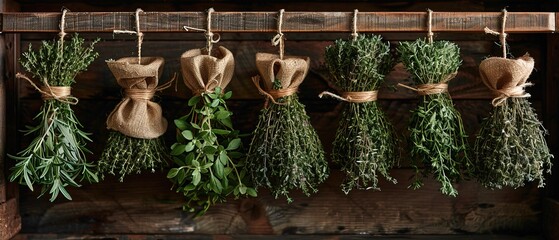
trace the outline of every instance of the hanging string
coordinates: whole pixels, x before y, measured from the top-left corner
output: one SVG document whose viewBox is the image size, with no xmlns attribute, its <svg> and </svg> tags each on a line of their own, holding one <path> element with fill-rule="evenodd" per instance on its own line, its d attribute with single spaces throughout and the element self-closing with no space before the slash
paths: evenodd
<svg viewBox="0 0 559 240">
<path fill-rule="evenodd" d="M 431 9 L 427 9 L 428 17 L 427 25 L 428 29 L 427 37 L 428 37 L 429 44 L 432 44 L 433 42 L 433 38 L 434 34 L 432 30 L 432 19 L 433 11 Z"/>
<path fill-rule="evenodd" d="M 213 7 L 208 9 L 207 18 L 207 28 L 205 32 L 206 40 L 207 40 L 206 44 L 207 52 L 208 50 L 208 55 L 212 55 L 211 54 L 213 43 L 215 43 L 219 42 L 220 38 L 221 37 L 217 34 L 214 34 L 211 30 L 212 21 L 211 23 L 212 18 L 212 14 L 214 11 Z M 217 35 L 217 39 L 214 39 L 214 35 Z"/>
<path fill-rule="evenodd" d="M 136 31 L 124 30 L 113 30 L 114 35 L 115 34 L 136 34 L 137 36 L 138 44 L 137 42 L 138 54 L 138 64 L 141 64 L 141 54 L 143 39 L 144 34 L 141 32 L 140 27 L 140 23 L 139 14 L 145 12 L 140 8 L 138 8 L 135 13 Z"/>
<path fill-rule="evenodd" d="M 63 52 L 63 48 L 64 38 L 67 34 L 65 31 L 65 20 L 66 14 L 68 10 L 69 9 L 63 8 L 62 10 L 62 14 L 59 29 L 60 29 L 59 36 L 60 37 L 59 44 L 59 49 L 62 53 Z"/>
<path fill-rule="evenodd" d="M 506 41 L 507 34 L 505 31 L 508 12 L 505 8 L 504 10 L 503 8 L 502 13 L 501 31 L 500 33 L 490 29 L 487 27 L 484 28 L 485 33 L 491 34 L 497 36 L 499 36 L 503 54 L 503 58 L 506 58 L 507 56 Z"/>
<path fill-rule="evenodd" d="M 211 23 L 212 25 L 211 18 L 211 13 L 215 12 L 214 11 L 214 10 L 215 9 L 212 8 L 208 9 L 207 20 L 207 24 L 206 29 L 197 28 L 188 26 L 183 26 L 184 31 L 194 31 L 203 32 L 205 33 L 206 43 L 206 50 L 209 55 L 211 55 L 212 48 L 214 43 L 218 43 L 220 40 L 220 35 L 211 31 Z"/>
<path fill-rule="evenodd" d="M 352 22 L 352 33 L 351 35 L 353 40 L 356 40 L 358 36 L 357 23 L 357 19 L 358 9 L 355 9 L 354 12 Z"/>
<path fill-rule="evenodd" d="M 283 59 L 284 57 L 284 34 L 282 33 L 283 15 L 285 11 L 286 10 L 282 9 L 279 12 L 279 14 L 277 22 L 277 34 L 273 37 L 271 41 L 273 46 L 278 46 L 279 44 L 279 55 L 280 59 Z"/>
</svg>

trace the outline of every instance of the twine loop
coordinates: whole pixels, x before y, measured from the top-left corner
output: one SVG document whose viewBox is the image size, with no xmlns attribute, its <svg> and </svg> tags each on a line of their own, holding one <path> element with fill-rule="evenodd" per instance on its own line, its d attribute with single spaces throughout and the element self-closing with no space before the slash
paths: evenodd
<svg viewBox="0 0 559 240">
<path fill-rule="evenodd" d="M 285 39 L 284 35 L 282 31 L 283 17 L 285 11 L 284 9 L 280 9 L 278 14 L 277 25 L 277 33 L 271 40 L 273 46 L 278 46 L 279 44 L 279 55 L 280 59 L 284 59 L 284 43 Z"/>
<path fill-rule="evenodd" d="M 530 83 L 525 83 L 514 87 L 506 88 L 492 91 L 495 96 L 496 96 L 492 101 L 492 105 L 495 107 L 502 105 L 507 99 L 512 97 L 517 98 L 527 98 L 531 96 L 530 94 L 525 92 L 524 88 L 528 86 L 532 86 L 534 84 Z"/>
<path fill-rule="evenodd" d="M 427 23 L 428 31 L 427 35 L 429 43 L 432 44 L 433 42 L 433 38 L 434 34 L 432 30 L 432 19 L 433 11 L 431 9 L 427 9 L 427 13 L 428 19 Z"/>
<path fill-rule="evenodd" d="M 355 9 L 353 14 L 352 25 L 352 33 L 351 35 L 353 40 L 356 40 L 358 36 L 357 23 L 357 21 L 358 9 Z"/>
<path fill-rule="evenodd" d="M 80 101 L 75 97 L 71 96 L 71 86 L 50 86 L 46 80 L 43 83 L 44 85 L 40 87 L 36 85 L 33 81 L 23 74 L 17 73 L 15 77 L 21 79 L 28 81 L 40 94 L 41 92 L 41 97 L 44 101 L 51 100 L 56 100 L 60 102 L 75 105 Z"/>
<path fill-rule="evenodd" d="M 499 32 L 492 30 L 487 27 L 484 28 L 485 33 L 494 35 L 499 37 L 500 42 L 502 49 L 503 54 L 503 58 L 506 58 L 507 56 L 506 42 L 507 34 L 505 31 L 508 12 L 505 8 L 504 10 L 503 8 L 502 13 L 501 32 Z"/>
<path fill-rule="evenodd" d="M 64 38 L 67 34 L 65 31 L 65 22 L 66 14 L 68 11 L 68 9 L 67 8 L 63 8 L 62 11 L 61 19 L 59 27 L 60 31 L 59 34 L 60 40 L 60 51 L 63 51 L 63 46 Z"/>
<path fill-rule="evenodd" d="M 150 100 L 155 96 L 155 92 L 160 91 L 162 91 L 172 86 L 173 83 L 175 83 L 175 90 L 176 88 L 176 80 L 177 74 L 175 73 L 171 79 L 167 82 L 155 88 L 151 89 L 126 88 L 124 90 L 124 98 L 128 98 L 136 100 Z"/>
<path fill-rule="evenodd" d="M 362 103 L 376 101 L 378 97 L 378 91 L 371 91 L 349 92 L 341 92 L 340 95 L 327 91 L 324 91 L 318 95 L 321 99 L 324 95 L 332 97 L 341 101 L 349 102 L 350 103 Z"/>
<path fill-rule="evenodd" d="M 126 30 L 113 30 L 114 35 L 115 34 L 135 34 L 137 35 L 137 39 L 138 59 L 138 64 L 141 64 L 141 55 L 144 33 L 141 32 L 140 27 L 140 21 L 139 14 L 145 12 L 140 8 L 138 8 L 135 13 L 135 15 L 136 31 Z"/>
<path fill-rule="evenodd" d="M 269 100 L 273 102 L 275 104 L 281 105 L 285 105 L 285 103 L 281 103 L 276 101 L 276 99 L 289 96 L 294 94 L 297 93 L 298 89 L 297 87 L 294 87 L 282 89 L 271 89 L 267 91 L 263 89 L 260 85 L 260 80 L 262 79 L 258 75 L 251 78 L 253 82 L 260 94 L 266 96 L 266 103 L 265 105 L 267 106 Z"/>
</svg>

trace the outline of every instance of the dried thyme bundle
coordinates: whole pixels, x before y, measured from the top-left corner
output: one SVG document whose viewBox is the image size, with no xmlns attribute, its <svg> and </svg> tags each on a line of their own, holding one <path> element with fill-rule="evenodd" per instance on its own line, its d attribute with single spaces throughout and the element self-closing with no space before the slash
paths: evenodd
<svg viewBox="0 0 559 240">
<path fill-rule="evenodd" d="M 505 186 L 516 188 L 523 186 L 527 182 L 539 180 L 538 187 L 544 187 L 544 172 L 551 173 L 551 155 L 544 137 L 546 131 L 538 119 L 528 100 L 529 95 L 524 91 L 524 87 L 532 84 L 526 82 L 534 67 L 534 60 L 527 55 L 517 59 L 512 59 L 493 57 L 483 60 L 479 67 L 482 80 L 487 87 L 493 91 L 496 96 L 492 103 L 494 107 L 489 116 L 483 122 L 474 146 L 476 173 L 479 182 L 487 188 L 501 188 Z"/>
<path fill-rule="evenodd" d="M 111 130 L 107 143 L 99 161 L 99 168 L 100 172 L 118 175 L 121 182 L 127 174 L 139 173 L 146 169 L 152 172 L 167 165 L 168 151 L 163 141 L 162 136 L 167 128 L 167 121 L 162 115 L 162 110 L 159 105 L 151 100 L 157 90 L 161 90 L 166 87 L 157 87 L 163 69 L 164 59 L 160 57 L 142 57 L 140 64 L 137 57 L 129 57 L 107 61 L 108 66 L 123 90 L 124 95 L 121 101 L 110 114 L 106 122 L 107 128 Z"/>
<path fill-rule="evenodd" d="M 37 135 L 30 145 L 15 156 L 8 155 L 18 163 L 11 169 L 10 180 L 25 184 L 33 191 L 33 184 L 42 185 L 41 195 L 48 192 L 51 196 L 50 201 L 54 201 L 60 192 L 66 199 L 72 199 L 66 188 L 67 186 L 80 187 L 79 181 L 98 182 L 98 177 L 94 170 L 95 166 L 86 160 L 85 154 L 90 152 L 85 146 L 87 141 L 91 141 L 87 134 L 81 130 L 81 126 L 70 105 L 77 103 L 77 98 L 71 96 L 71 86 L 75 81 L 75 76 L 86 69 L 98 56 L 93 47 L 97 40 L 84 48 L 84 40 L 75 34 L 70 41 L 64 43 L 62 38 L 57 41 L 43 41 L 38 51 L 34 51 L 30 45 L 28 51 L 23 53 L 20 62 L 24 69 L 42 84 L 38 88 L 31 80 L 21 74 L 16 75 L 30 82 L 42 95 L 44 102 L 39 113 L 35 118 L 40 120 L 40 124 L 35 127 L 30 127 L 25 131 L 25 135 Z"/>
<path fill-rule="evenodd" d="M 347 175 L 341 188 L 346 194 L 354 188 L 361 189 L 374 189 L 381 190 L 378 186 L 378 175 L 382 175 L 389 181 L 396 183 L 397 181 L 389 175 L 389 171 L 394 165 L 398 157 L 397 148 L 398 143 L 394 130 L 376 101 L 378 90 L 383 81 L 385 76 L 393 67 L 393 60 L 390 53 L 390 47 L 388 42 L 384 43 L 381 37 L 373 35 L 369 36 L 361 35 L 352 40 L 337 40 L 333 45 L 326 47 L 325 56 L 326 65 L 332 76 L 333 83 L 341 93 L 342 97 L 324 92 L 341 100 L 348 102 L 343 112 L 333 145 L 332 160 L 341 165 L 341 170 Z"/>
<path fill-rule="evenodd" d="M 417 108 L 412 113 L 409 127 L 412 164 L 416 170 L 416 175 L 411 187 L 417 189 L 423 185 L 422 178 L 430 174 L 442 184 L 441 193 L 455 197 L 458 193 L 452 184 L 461 179 L 462 169 L 465 175 L 469 175 L 472 167 L 467 155 L 467 139 L 459 112 L 454 107 L 447 89 L 447 82 L 455 76 L 461 62 L 458 46 L 448 41 L 437 41 L 430 43 L 425 40 L 419 39 L 413 42 L 401 42 L 397 49 L 401 60 L 412 76 L 412 80 L 417 85 L 415 90 L 421 97 Z"/>
<path fill-rule="evenodd" d="M 255 187 L 265 186 L 270 189 L 277 199 L 280 195 L 286 196 L 289 203 L 293 200 L 288 196 L 292 189 L 301 189 L 307 196 L 317 191 L 317 186 L 327 178 L 329 171 L 322 146 L 317 134 L 311 125 L 303 105 L 299 102 L 296 92 L 308 72 L 309 58 L 288 56 L 281 60 L 278 55 L 263 53 L 257 53 L 256 58 L 256 64 L 262 78 L 263 88 L 260 87 L 260 77 L 253 78 L 254 83 L 261 93 L 267 96 L 267 106 L 261 110 L 258 123 L 247 155 L 246 170 Z M 268 101 L 272 102 L 268 106 Z"/>
<path fill-rule="evenodd" d="M 198 207 L 203 207 L 196 215 L 202 215 L 215 203 L 224 202 L 227 196 L 232 194 L 236 197 L 244 195 L 256 196 L 256 191 L 245 184 L 245 173 L 239 160 L 243 158 L 241 142 L 238 131 L 233 128 L 231 121 L 232 112 L 228 109 L 225 101 L 232 96 L 232 92 L 225 93 L 221 90 L 226 87 L 232 78 L 234 69 L 234 61 L 232 53 L 224 47 L 219 47 L 216 56 L 202 54 L 202 49 L 195 49 L 187 51 L 181 55 L 181 66 L 184 82 L 195 95 L 187 102 L 191 109 L 187 115 L 175 120 L 175 124 L 177 128 L 177 142 L 172 145 L 172 159 L 179 166 L 169 171 L 167 177 L 173 182 L 177 192 L 182 193 L 187 200 L 183 208 L 192 212 Z"/>
</svg>

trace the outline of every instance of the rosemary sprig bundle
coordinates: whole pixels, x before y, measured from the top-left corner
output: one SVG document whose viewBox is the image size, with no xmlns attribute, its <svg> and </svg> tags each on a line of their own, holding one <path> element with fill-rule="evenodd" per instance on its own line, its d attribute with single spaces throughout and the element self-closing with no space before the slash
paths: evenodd
<svg viewBox="0 0 559 240">
<path fill-rule="evenodd" d="M 299 102 L 296 92 L 297 87 L 304 79 L 308 70 L 309 58 L 293 57 L 287 56 L 283 59 L 279 59 L 277 55 L 261 53 L 256 55 L 258 69 L 263 79 L 264 90 L 260 88 L 257 77 L 253 79 L 257 87 L 272 103 L 261 110 L 259 118 L 247 156 L 246 171 L 252 181 L 256 187 L 268 187 L 276 199 L 281 195 L 285 196 L 288 202 L 293 201 L 289 196 L 290 190 L 299 189 L 307 196 L 318 190 L 317 186 L 328 177 L 329 171 L 322 145 L 315 130 L 310 123 L 303 104 Z"/>
<path fill-rule="evenodd" d="M 384 176 L 389 182 L 397 183 L 396 179 L 390 176 L 389 171 L 397 161 L 397 148 L 398 142 L 393 128 L 376 101 L 376 94 L 386 75 L 392 68 L 394 62 L 390 53 L 390 47 L 388 42 L 384 43 L 380 36 L 373 35 L 369 36 L 359 35 L 355 40 L 338 40 L 332 45 L 327 47 L 325 51 L 326 66 L 332 76 L 333 83 L 340 92 L 348 97 L 341 99 L 348 102 L 342 113 L 342 115 L 333 145 L 332 160 L 336 163 L 341 165 L 341 170 L 347 175 L 342 185 L 342 189 L 346 194 L 354 188 L 361 189 L 374 189 L 381 190 L 378 186 L 378 175 Z M 352 97 L 351 92 L 372 94 L 372 98 L 365 101 L 355 101 Z"/>
<path fill-rule="evenodd" d="M 413 110 L 409 125 L 412 165 L 416 170 L 414 182 L 410 185 L 415 190 L 423 185 L 422 178 L 430 174 L 442 184 L 440 191 L 444 194 L 456 197 L 458 193 L 452 184 L 461 179 L 463 169 L 466 176 L 470 174 L 472 165 L 467 155 L 467 138 L 459 112 L 454 107 L 448 91 L 446 82 L 453 78 L 461 63 L 458 45 L 447 41 L 436 41 L 432 43 L 422 39 L 411 42 L 401 42 L 397 49 L 401 60 L 411 74 L 411 78 L 417 86 L 416 90 L 421 96 L 417 109 Z"/>
<path fill-rule="evenodd" d="M 90 152 L 86 147 L 86 142 L 91 141 L 87 133 L 81 130 L 82 126 L 75 115 L 70 105 L 77 103 L 77 99 L 69 95 L 69 88 L 75 81 L 75 76 L 86 69 L 98 55 L 94 50 L 94 45 L 98 40 L 93 41 L 89 46 L 84 46 L 85 41 L 76 34 L 68 41 L 63 43 L 62 40 L 52 41 L 43 41 L 41 47 L 35 52 L 30 44 L 28 51 L 23 53 L 20 62 L 23 68 L 43 84 L 39 90 L 43 95 L 44 103 L 35 119 L 39 119 L 39 124 L 33 128 L 28 126 L 25 135 L 36 135 L 29 146 L 14 156 L 8 155 L 17 162 L 13 169 L 9 179 L 26 185 L 33 191 L 33 184 L 42 185 L 41 196 L 48 192 L 51 196 L 50 201 L 54 201 L 60 193 L 67 199 L 72 199 L 66 188 L 69 186 L 80 187 L 80 181 L 98 182 L 94 164 L 87 161 L 86 156 Z"/>
<path fill-rule="evenodd" d="M 217 57 L 203 54 L 201 49 L 193 49 L 185 52 L 181 57 L 181 68 L 185 84 L 196 94 L 188 102 L 188 106 L 192 108 L 189 113 L 174 121 L 177 128 L 176 141 L 172 146 L 172 158 L 177 167 L 170 169 L 167 176 L 173 183 L 176 191 L 183 194 L 186 199 L 183 209 L 193 212 L 198 208 L 197 216 L 203 215 L 214 203 L 224 202 L 227 196 L 232 195 L 236 198 L 243 196 L 251 196 L 256 197 L 257 193 L 255 189 L 247 186 L 243 162 L 244 156 L 239 131 L 234 129 L 231 119 L 232 113 L 228 108 L 226 102 L 232 95 L 231 91 L 224 93 L 222 89 L 230 82 L 234 69 L 234 61 L 232 53 L 221 45 L 215 52 Z M 210 71 L 204 71 L 208 65 L 215 67 Z"/>
<path fill-rule="evenodd" d="M 493 101 L 493 108 L 490 114 L 483 122 L 474 147 L 475 156 L 476 176 L 479 182 L 486 187 L 499 189 L 506 186 L 516 188 L 524 186 L 525 182 L 538 181 L 538 187 L 544 187 L 544 172 L 551 173 L 551 160 L 552 156 L 544 138 L 546 131 L 538 119 L 528 100 L 529 94 L 524 92 L 524 87 L 532 84 L 526 82 L 534 66 L 534 60 L 526 55 L 518 59 L 510 59 L 494 57 L 484 60 L 480 65 L 480 71 L 483 81 L 492 91 L 496 93 L 496 97 Z"/>
</svg>

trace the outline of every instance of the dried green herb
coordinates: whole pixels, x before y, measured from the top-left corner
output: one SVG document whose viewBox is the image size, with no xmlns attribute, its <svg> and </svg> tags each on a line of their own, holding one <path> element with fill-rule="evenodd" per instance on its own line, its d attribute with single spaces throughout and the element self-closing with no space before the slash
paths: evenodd
<svg viewBox="0 0 559 240">
<path fill-rule="evenodd" d="M 152 172 L 167 166 L 170 158 L 162 136 L 167 129 L 167 121 L 162 115 L 162 110 L 158 103 L 151 101 L 156 92 L 167 88 L 172 81 L 158 87 L 164 64 L 164 59 L 160 57 L 142 57 L 139 62 L 137 57 L 127 57 L 116 60 L 108 60 L 107 64 L 117 82 L 123 88 L 123 98 L 108 116 L 106 123 L 110 131 L 108 140 L 99 160 L 98 167 L 100 173 L 107 173 L 118 176 L 120 181 L 124 181 L 125 176 L 131 174 L 139 174 L 143 169 Z"/>
<path fill-rule="evenodd" d="M 233 193 L 235 198 L 245 195 L 256 197 L 256 190 L 246 185 L 245 177 L 246 173 L 242 170 L 243 162 L 242 145 L 238 130 L 233 129 L 230 117 L 233 113 L 228 109 L 225 101 L 232 96 L 232 91 L 222 94 L 221 87 L 216 87 L 213 93 L 203 93 L 199 96 L 192 97 L 188 102 L 188 106 L 193 107 L 187 115 L 175 120 L 175 124 L 177 128 L 177 143 L 172 145 L 172 159 L 179 167 L 170 169 L 167 176 L 174 184 L 176 191 L 182 193 L 188 201 L 183 208 L 192 212 L 196 211 L 196 207 L 203 207 L 198 211 L 197 216 L 204 214 L 208 208 L 216 203 L 225 201 L 227 196 Z"/>
<path fill-rule="evenodd" d="M 524 91 L 524 87 L 531 84 L 525 82 L 534 68 L 534 60 L 527 55 L 517 59 L 510 59 L 494 57 L 486 59 L 480 64 L 480 71 L 483 82 L 497 95 L 493 102 L 493 108 L 490 114 L 483 122 L 474 147 L 475 156 L 476 176 L 479 182 L 486 187 L 499 189 L 506 186 L 516 188 L 524 186 L 525 182 L 538 181 L 538 187 L 544 187 L 544 172 L 551 173 L 551 160 L 552 156 L 544 138 L 546 131 L 538 119 L 528 100 L 529 95 Z"/>
<path fill-rule="evenodd" d="M 264 87 L 260 86 L 259 77 L 252 78 L 260 92 L 268 97 L 265 107 L 261 110 L 258 123 L 254 131 L 246 162 L 247 173 L 256 187 L 267 187 L 277 199 L 281 195 L 286 197 L 288 202 L 293 202 L 289 194 L 292 189 L 299 189 L 307 196 L 318 191 L 318 185 L 324 181 L 329 175 L 329 170 L 322 145 L 316 132 L 310 123 L 304 105 L 300 103 L 296 92 L 299 85 L 304 80 L 309 68 L 309 58 L 290 56 L 280 59 L 278 55 L 259 52 L 256 56 L 256 64 L 262 78 Z"/>
<path fill-rule="evenodd" d="M 441 193 L 455 197 L 458 193 L 452 184 L 461 179 L 462 175 L 470 175 L 472 165 L 467 155 L 467 139 L 459 112 L 454 107 L 448 91 L 440 91 L 439 93 L 429 94 L 421 96 L 417 109 L 413 110 L 409 125 L 412 165 L 416 170 L 415 180 L 410 187 L 417 189 L 423 185 L 422 178 L 430 174 L 442 184 Z M 447 83 L 457 71 L 461 63 L 458 45 L 447 41 L 437 41 L 430 43 L 422 39 L 411 42 L 401 42 L 397 49 L 401 60 L 409 72 L 414 83 L 419 86 L 425 84 L 436 84 Z"/>
<path fill-rule="evenodd" d="M 54 201 L 60 192 L 66 199 L 72 199 L 66 188 L 67 186 L 80 187 L 79 182 L 86 181 L 91 183 L 99 181 L 92 162 L 88 162 L 85 155 L 90 152 L 86 147 L 86 142 L 91 141 L 87 133 L 81 130 L 82 126 L 76 117 L 68 101 L 70 97 L 63 97 L 57 100 L 51 97 L 44 100 L 43 106 L 35 119 L 39 119 L 39 124 L 34 127 L 27 127 L 25 135 L 37 135 L 28 147 L 20 152 L 15 156 L 7 155 L 18 162 L 11 170 L 10 180 L 26 185 L 33 191 L 33 184 L 42 185 L 41 196 L 48 192 L 51 196 L 50 201 Z M 68 87 L 75 83 L 75 76 L 86 69 L 98 55 L 94 50 L 94 45 L 98 40 L 93 41 L 89 46 L 84 47 L 85 40 L 81 38 L 76 34 L 70 40 L 63 43 L 59 40 L 55 41 L 43 41 L 38 51 L 34 51 L 30 45 L 28 51 L 23 53 L 20 62 L 25 70 L 42 83 L 44 91 L 49 92 L 48 87 Z"/>
<path fill-rule="evenodd" d="M 396 179 L 390 176 L 389 171 L 396 163 L 398 156 L 398 141 L 392 126 L 375 100 L 363 102 L 354 102 L 346 99 L 348 102 L 343 111 L 333 144 L 332 160 L 336 163 L 341 165 L 341 170 L 347 175 L 342 185 L 342 189 L 346 194 L 354 188 L 361 189 L 374 189 L 381 190 L 378 186 L 378 175 L 384 176 L 389 182 L 397 183 Z M 332 45 L 327 47 L 325 51 L 326 66 L 332 76 L 333 82 L 339 92 L 358 92 L 377 91 L 384 80 L 385 75 L 392 69 L 394 62 L 390 53 L 390 47 L 388 42 L 383 42 L 381 37 L 373 35 L 369 36 L 361 35 L 353 40 L 338 40 Z"/>
</svg>

